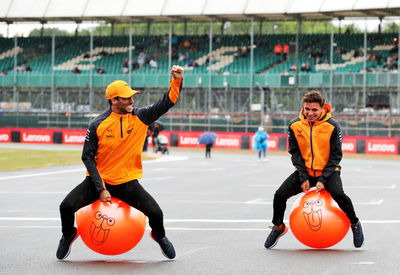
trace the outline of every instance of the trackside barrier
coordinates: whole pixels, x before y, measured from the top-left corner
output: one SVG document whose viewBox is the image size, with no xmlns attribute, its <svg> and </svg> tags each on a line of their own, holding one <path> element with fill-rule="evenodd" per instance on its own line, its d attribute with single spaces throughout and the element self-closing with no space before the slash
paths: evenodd
<svg viewBox="0 0 400 275">
<path fill-rule="evenodd" d="M 24 143 L 51 144 L 64 144 L 81 145 L 85 142 L 86 130 L 52 129 L 16 128 L 0 128 L 0 143 L 7 143 L 11 142 Z M 343 153 L 354 153 L 380 155 L 400 155 L 400 137 L 379 137 L 357 136 L 344 136 L 342 144 Z M 216 132 L 217 138 L 214 144 L 214 148 L 235 149 L 253 149 L 253 138 L 254 134 L 246 133 Z M 205 146 L 198 143 L 198 139 L 203 132 L 197 131 L 163 131 L 158 135 L 163 136 L 169 146 L 178 147 L 200 147 Z M 285 134 L 269 133 L 270 137 L 268 141 L 268 151 L 287 151 L 288 146 L 287 135 Z M 151 137 L 148 145 L 152 144 Z"/>
</svg>

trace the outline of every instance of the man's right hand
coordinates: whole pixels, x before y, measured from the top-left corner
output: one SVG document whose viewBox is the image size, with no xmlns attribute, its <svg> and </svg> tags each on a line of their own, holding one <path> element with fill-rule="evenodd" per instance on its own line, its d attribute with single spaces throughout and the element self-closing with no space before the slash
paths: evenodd
<svg viewBox="0 0 400 275">
<path fill-rule="evenodd" d="M 174 79 L 175 78 L 183 78 L 183 74 L 184 70 L 183 67 L 177 65 L 173 65 L 175 66 L 172 66 L 171 73 Z"/>
<path fill-rule="evenodd" d="M 99 199 L 104 202 L 109 202 L 111 201 L 111 197 L 110 193 L 106 190 L 102 190 L 99 195 Z"/>
<path fill-rule="evenodd" d="M 310 187 L 310 185 L 309 180 L 304 181 L 301 185 L 301 188 L 304 193 L 307 193 L 309 191 Z"/>
</svg>

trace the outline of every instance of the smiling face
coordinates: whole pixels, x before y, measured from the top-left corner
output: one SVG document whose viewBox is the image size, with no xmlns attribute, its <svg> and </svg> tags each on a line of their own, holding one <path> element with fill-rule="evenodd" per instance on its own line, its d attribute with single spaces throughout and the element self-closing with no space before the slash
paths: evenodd
<svg viewBox="0 0 400 275">
<path fill-rule="evenodd" d="M 132 97 L 129 98 L 125 98 L 117 97 L 111 100 L 112 104 L 112 111 L 116 113 L 121 115 L 125 114 L 130 113 L 133 111 L 133 106 L 134 101 Z"/>
<path fill-rule="evenodd" d="M 320 104 L 316 102 L 304 102 L 303 105 L 303 113 L 307 120 L 312 123 L 319 119 L 323 110 L 322 106 L 320 106 Z"/>
</svg>

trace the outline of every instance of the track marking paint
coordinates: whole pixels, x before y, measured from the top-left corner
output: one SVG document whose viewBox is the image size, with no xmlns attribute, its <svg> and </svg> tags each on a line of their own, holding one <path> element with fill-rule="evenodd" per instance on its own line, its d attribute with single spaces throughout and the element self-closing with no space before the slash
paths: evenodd
<svg viewBox="0 0 400 275">
<path fill-rule="evenodd" d="M 59 170 L 46 172 L 37 173 L 25 174 L 9 176 L 4 176 L 0 177 L 0 181 L 2 180 L 6 180 L 23 178 L 27 178 L 44 176 L 61 174 L 79 172 L 83 172 L 87 170 L 83 167 L 81 168 L 63 170 Z M 153 163 L 164 162 L 177 161 L 186 160 L 189 158 L 187 157 L 164 157 L 159 159 L 151 160 L 147 160 L 142 162 L 145 163 Z M 22 170 L 25 171 L 27 170 Z"/>
<path fill-rule="evenodd" d="M 264 201 L 260 198 L 257 198 L 252 200 L 244 202 L 245 201 L 228 201 L 214 200 L 216 201 L 208 200 L 178 200 L 175 202 L 179 203 L 183 203 L 202 204 L 245 204 L 252 205 L 250 204 L 257 205 L 271 205 L 274 203 L 271 201 Z M 379 205 L 383 203 L 385 199 L 381 199 L 377 200 L 372 200 L 368 202 L 353 202 L 354 205 Z M 289 202 L 286 204 L 293 204 L 293 202 Z"/>
<path fill-rule="evenodd" d="M 391 189 L 389 190 L 394 189 L 396 188 L 396 184 L 391 184 L 393 185 L 385 186 L 366 186 L 350 185 L 346 185 L 345 184 L 344 189 Z M 253 188 L 279 188 L 280 186 L 281 185 L 265 184 L 251 184 L 247 186 Z"/>
<path fill-rule="evenodd" d="M 164 219 L 164 223 L 217 223 L 221 224 L 226 223 L 226 224 L 239 223 L 269 223 L 272 218 L 262 219 L 207 219 Z M 60 221 L 60 217 L 0 217 L 0 221 Z M 362 220 L 362 224 L 400 224 L 400 220 Z M 284 220 L 284 222 L 288 223 L 288 220 Z"/>
<path fill-rule="evenodd" d="M 196 249 L 190 250 L 188 251 L 183 253 L 179 253 L 178 257 L 176 258 L 181 258 L 186 256 L 192 254 L 208 249 L 208 247 L 201 247 Z"/>
</svg>

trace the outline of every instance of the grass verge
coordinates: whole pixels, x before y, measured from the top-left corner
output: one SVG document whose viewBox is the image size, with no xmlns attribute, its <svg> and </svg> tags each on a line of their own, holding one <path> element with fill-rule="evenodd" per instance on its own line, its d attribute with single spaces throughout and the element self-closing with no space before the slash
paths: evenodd
<svg viewBox="0 0 400 275">
<path fill-rule="evenodd" d="M 4 148 L 0 148 L 0 171 L 7 171 L 25 169 L 45 167 L 65 165 L 80 164 L 82 163 L 81 158 L 81 151 L 59 151 L 37 150 L 18 149 Z M 154 159 L 143 154 L 143 160 Z"/>
</svg>

